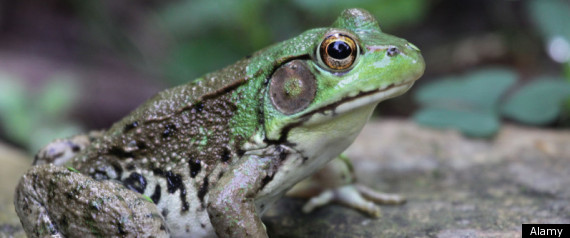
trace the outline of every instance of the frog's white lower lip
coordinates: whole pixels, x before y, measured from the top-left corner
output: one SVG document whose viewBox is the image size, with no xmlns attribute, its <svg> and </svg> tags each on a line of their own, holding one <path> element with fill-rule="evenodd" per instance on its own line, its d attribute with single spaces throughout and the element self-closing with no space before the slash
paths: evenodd
<svg viewBox="0 0 570 238">
<path fill-rule="evenodd" d="M 366 105 L 373 103 L 378 103 L 381 101 L 398 96 L 404 93 L 413 85 L 415 81 L 391 85 L 385 88 L 359 93 L 358 95 L 341 100 L 340 103 L 334 110 L 335 113 L 342 113 Z"/>
<path fill-rule="evenodd" d="M 383 88 L 381 88 L 369 91 L 361 92 L 354 96 L 349 96 L 342 99 L 337 102 L 306 113 L 305 116 L 309 116 L 315 113 L 325 113 L 325 114 L 329 111 L 333 112 L 333 114 L 338 114 L 343 113 L 362 106 L 373 103 L 377 103 L 384 100 L 401 95 L 405 92 L 414 84 L 415 80 L 410 81 L 398 84 L 392 84 Z"/>
</svg>

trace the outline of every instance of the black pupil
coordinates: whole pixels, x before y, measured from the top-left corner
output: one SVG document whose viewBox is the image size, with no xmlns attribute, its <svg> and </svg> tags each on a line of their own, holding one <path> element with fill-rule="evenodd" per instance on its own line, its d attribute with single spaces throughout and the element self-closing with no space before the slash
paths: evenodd
<svg viewBox="0 0 570 238">
<path fill-rule="evenodd" d="M 346 42 L 338 40 L 328 45 L 327 50 L 328 55 L 336 59 L 344 59 L 348 57 L 352 53 L 350 47 Z"/>
</svg>

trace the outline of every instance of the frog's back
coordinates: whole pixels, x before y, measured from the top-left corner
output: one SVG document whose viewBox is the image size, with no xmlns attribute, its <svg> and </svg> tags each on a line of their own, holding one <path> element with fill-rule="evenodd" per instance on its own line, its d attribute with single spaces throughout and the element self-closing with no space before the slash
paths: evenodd
<svg viewBox="0 0 570 238">
<path fill-rule="evenodd" d="M 180 163 L 191 161 L 205 163 L 209 165 L 215 164 L 220 160 L 228 160 L 232 155 L 237 153 L 236 149 L 230 147 L 230 121 L 238 108 L 238 103 L 242 98 L 233 91 L 249 81 L 246 70 L 249 59 L 243 59 L 235 64 L 213 73 L 208 74 L 192 82 L 162 91 L 157 94 L 114 125 L 99 138 L 83 153 L 78 156 L 74 164 L 80 169 L 98 160 L 107 161 L 111 160 L 121 164 L 127 161 L 132 163 L 127 167 L 154 168 L 166 169 L 176 166 Z M 235 140 L 243 140 L 243 138 L 233 138 Z"/>
<path fill-rule="evenodd" d="M 191 82 L 168 89 L 164 90 L 160 92 L 140 106 L 122 120 L 114 125 L 111 130 L 119 126 L 124 126 L 124 124 L 134 120 L 145 121 L 159 121 L 172 116 L 184 110 L 187 110 L 197 106 L 197 103 L 209 98 L 213 98 L 231 90 L 247 81 L 249 78 L 247 75 L 246 69 L 249 59 L 242 59 L 236 63 L 220 70 L 206 75 Z"/>
</svg>

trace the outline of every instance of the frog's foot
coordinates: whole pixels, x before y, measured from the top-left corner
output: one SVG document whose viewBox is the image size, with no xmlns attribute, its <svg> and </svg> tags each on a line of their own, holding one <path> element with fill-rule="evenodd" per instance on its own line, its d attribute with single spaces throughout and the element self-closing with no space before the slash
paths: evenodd
<svg viewBox="0 0 570 238">
<path fill-rule="evenodd" d="M 332 203 L 338 203 L 363 212 L 373 217 L 380 217 L 380 209 L 379 204 L 384 204 L 395 205 L 404 203 L 405 199 L 399 195 L 382 193 L 357 183 L 355 177 L 350 160 L 346 157 L 342 155 L 329 163 L 322 169 L 311 177 L 299 183 L 288 192 L 289 196 L 305 198 L 311 198 L 303 208 L 303 212 L 310 212 L 319 207 Z"/>
<path fill-rule="evenodd" d="M 96 131 L 86 134 L 82 134 L 67 138 L 63 139 L 57 139 L 51 142 L 39 151 L 36 155 L 33 164 L 36 165 L 48 164 L 63 165 L 76 154 L 82 150 L 90 144 L 95 138 L 99 137 L 103 133 Z"/>
<path fill-rule="evenodd" d="M 303 212 L 308 213 L 319 207 L 332 203 L 338 203 L 360 211 L 376 218 L 381 216 L 381 212 L 380 207 L 376 204 L 383 204 L 396 205 L 405 203 L 405 199 L 399 195 L 393 194 L 381 193 L 362 185 L 356 184 L 352 184 L 332 189 L 328 189 L 320 193 L 319 195 L 312 198 L 304 205 Z"/>
<path fill-rule="evenodd" d="M 16 190 L 15 201 L 16 210 L 24 229 L 29 237 L 82 237 L 168 237 L 168 230 L 164 220 L 154 203 L 148 200 L 142 195 L 128 189 L 118 183 L 109 180 L 98 181 L 69 169 L 48 164 L 33 167 L 21 179 Z"/>
</svg>

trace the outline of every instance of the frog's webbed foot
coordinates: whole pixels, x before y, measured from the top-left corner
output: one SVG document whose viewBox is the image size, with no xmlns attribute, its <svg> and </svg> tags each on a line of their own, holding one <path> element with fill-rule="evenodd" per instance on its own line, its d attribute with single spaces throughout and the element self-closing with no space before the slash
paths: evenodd
<svg viewBox="0 0 570 238">
<path fill-rule="evenodd" d="M 303 207 L 303 212 L 309 213 L 318 207 L 326 205 L 333 202 L 341 204 L 355 209 L 374 217 L 381 217 L 381 211 L 378 204 L 396 205 L 405 203 L 405 199 L 399 195 L 393 194 L 381 193 L 374 190 L 363 185 L 357 184 L 352 184 L 332 189 L 328 189 L 322 192 L 317 196 L 310 199 Z"/>
<path fill-rule="evenodd" d="M 310 212 L 319 207 L 332 203 L 338 203 L 344 205 L 362 212 L 373 217 L 380 217 L 381 214 L 379 205 L 396 205 L 405 203 L 405 198 L 395 194 L 382 193 L 363 185 L 357 183 L 352 168 L 350 161 L 342 155 L 332 161 L 324 168 L 308 179 L 303 181 L 288 192 L 288 195 L 298 197 L 309 197 L 310 199 L 303 207 L 303 212 Z"/>
<path fill-rule="evenodd" d="M 118 183 L 108 180 L 98 181 L 69 169 L 48 164 L 33 167 L 21 179 L 16 189 L 15 202 L 16 210 L 24 229 L 29 237 L 63 237 L 67 236 L 80 237 L 168 237 L 168 229 L 155 204 L 148 200 L 142 195 L 128 189 Z"/>
<path fill-rule="evenodd" d="M 36 155 L 33 164 L 36 165 L 48 164 L 63 165 L 76 154 L 88 146 L 93 140 L 102 135 L 101 131 L 93 131 L 87 134 L 81 134 L 66 138 L 62 139 L 57 139 L 51 142 L 40 150 Z"/>
</svg>

